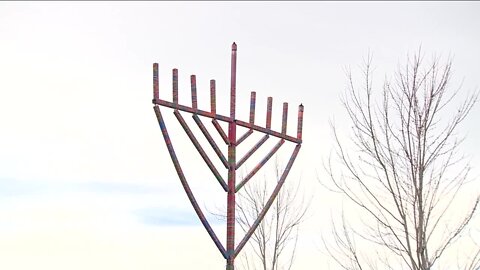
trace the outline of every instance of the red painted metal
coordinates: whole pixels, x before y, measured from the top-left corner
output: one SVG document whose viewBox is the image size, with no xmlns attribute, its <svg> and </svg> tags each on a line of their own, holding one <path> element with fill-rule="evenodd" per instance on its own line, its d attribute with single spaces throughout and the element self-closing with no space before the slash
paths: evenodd
<svg viewBox="0 0 480 270">
<path fill-rule="evenodd" d="M 173 102 L 175 106 L 175 108 L 178 104 L 178 69 L 173 69 L 172 72 L 172 87 L 173 92 L 172 94 L 173 98 Z"/>
<path fill-rule="evenodd" d="M 215 80 L 210 80 L 210 100 L 211 108 L 211 112 L 215 117 L 216 111 L 216 87 Z"/>
<path fill-rule="evenodd" d="M 239 126 L 245 127 L 248 128 L 267 134 L 271 135 L 275 137 L 289 141 L 296 143 L 301 143 L 302 141 L 294 137 L 284 134 L 277 132 L 273 130 L 261 127 L 256 125 L 252 125 L 249 123 L 239 120 L 235 120 L 235 123 Z"/>
<path fill-rule="evenodd" d="M 287 128 L 288 112 L 288 103 L 284 102 L 283 104 L 283 108 L 282 123 L 282 134 L 286 134 Z"/>
<path fill-rule="evenodd" d="M 267 102 L 267 110 L 266 125 L 266 129 L 270 130 L 269 129 L 271 128 L 272 112 L 272 107 L 273 99 L 272 97 L 268 97 Z"/>
<path fill-rule="evenodd" d="M 220 119 L 218 118 L 212 120 L 212 123 L 220 135 L 224 142 L 228 145 L 229 143 L 228 137 L 227 136 L 220 124 L 218 123 L 217 119 Z"/>
<path fill-rule="evenodd" d="M 191 92 L 192 108 L 195 110 L 197 110 L 197 98 L 196 81 L 196 77 L 195 75 L 191 75 Z"/>
<path fill-rule="evenodd" d="M 298 110 L 297 135 L 297 139 L 302 140 L 302 136 L 303 118 L 303 114 L 304 108 L 303 104 L 300 104 Z"/>
<path fill-rule="evenodd" d="M 159 99 L 159 92 L 158 75 L 158 63 L 154 63 L 153 66 L 153 99 Z"/>
<path fill-rule="evenodd" d="M 238 245 L 235 251 L 234 256 L 235 257 L 237 256 L 249 239 L 263 219 L 279 192 L 285 181 L 296 158 L 301 147 L 299 143 L 295 148 L 290 159 L 289 160 L 286 167 L 279 180 L 274 190 L 257 218 L 245 235 L 241 242 Z"/>
<path fill-rule="evenodd" d="M 212 147 L 224 166 L 228 169 L 228 163 L 226 159 L 218 146 L 215 141 L 210 134 L 199 117 L 197 117 L 199 116 L 195 114 L 191 116 L 197 124 L 197 125 L 200 129 L 209 143 Z"/>
<path fill-rule="evenodd" d="M 253 135 L 253 130 L 251 129 L 249 130 L 238 139 L 235 144 L 236 144 L 236 146 L 240 145 L 241 143 L 242 142 L 248 138 L 252 133 Z"/>
<path fill-rule="evenodd" d="M 256 145 L 251 148 L 238 162 L 236 166 L 236 169 L 239 169 L 244 162 L 255 152 L 260 148 L 262 144 L 268 140 L 269 136 L 270 135 L 264 135 L 264 137 L 258 141 Z"/>
<path fill-rule="evenodd" d="M 204 111 L 199 109 L 195 110 L 190 107 L 179 104 L 174 104 L 174 103 L 159 99 L 154 100 L 155 104 L 175 109 L 210 118 L 213 118 L 212 122 L 215 127 L 224 140 L 227 145 L 229 142 L 228 137 L 220 125 L 217 120 L 225 122 L 231 122 L 229 117 L 217 114 L 214 115 L 210 112 Z M 303 141 L 296 138 L 270 129 L 270 126 L 267 128 L 262 127 L 257 125 L 253 125 L 247 122 L 236 119 L 233 121 L 239 126 L 240 126 L 274 136 L 275 137 L 289 141 L 295 143 L 300 143 Z"/>
<path fill-rule="evenodd" d="M 255 110 L 256 96 L 256 92 L 251 91 L 253 92 L 251 92 L 250 106 L 249 123 L 253 125 L 255 120 Z"/>
<path fill-rule="evenodd" d="M 217 180 L 225 191 L 227 191 L 227 185 L 226 185 L 224 180 L 211 161 L 208 157 L 207 155 L 190 129 L 178 110 L 174 110 L 174 114 L 181 125 L 185 131 L 199 153 L 216 178 Z"/>
<path fill-rule="evenodd" d="M 226 237 L 227 259 L 227 263 L 226 270 L 234 270 L 234 261 L 235 239 L 235 185 L 236 167 L 235 169 L 236 161 L 236 129 L 237 125 L 234 121 L 236 108 L 235 109 L 236 91 L 236 67 L 237 47 L 234 42 L 232 46 L 231 63 L 231 81 L 230 104 L 230 116 L 231 120 L 228 127 L 229 131 L 228 136 L 229 143 L 228 148 L 228 164 L 229 162 L 228 176 L 227 211 L 227 233 Z"/>
<path fill-rule="evenodd" d="M 170 139 L 168 133 L 167 129 L 159 108 L 156 104 L 154 110 L 166 144 L 169 153 L 182 185 L 186 193 L 188 198 L 192 205 L 197 215 L 205 228 L 215 244 L 225 259 L 227 258 L 227 254 L 225 249 L 211 227 L 203 213 L 200 208 L 187 182 L 177 157 Z"/>
<path fill-rule="evenodd" d="M 241 182 L 241 183 L 237 185 L 236 190 L 237 191 L 238 191 L 255 175 L 268 161 L 280 148 L 284 143 L 284 140 L 280 140 L 262 160 L 255 167 Z"/>
<path fill-rule="evenodd" d="M 205 111 L 198 108 L 196 78 L 194 74 L 190 76 L 192 107 L 179 104 L 178 95 L 178 69 L 172 69 L 172 102 L 162 100 L 159 96 L 158 73 L 158 63 L 153 64 L 153 96 L 154 110 L 159 124 L 170 156 L 183 187 L 198 217 L 222 255 L 226 260 L 226 270 L 234 270 L 234 259 L 240 252 L 261 222 L 277 196 L 300 150 L 302 141 L 303 105 L 299 105 L 298 114 L 297 132 L 296 137 L 287 135 L 288 104 L 283 102 L 282 126 L 281 133 L 271 129 L 273 98 L 268 96 L 267 103 L 266 126 L 262 127 L 255 124 L 255 111 L 256 93 L 251 91 L 249 121 L 247 122 L 236 119 L 236 74 L 237 46 L 233 42 L 231 54 L 230 108 L 230 116 L 217 115 L 216 108 L 216 86 L 214 80 L 210 80 L 210 111 Z M 173 109 L 176 118 L 201 156 L 204 161 L 227 194 L 227 223 L 226 246 L 224 247 L 214 232 L 200 208 L 186 180 L 168 134 L 166 126 L 161 114 L 159 105 Z M 286 141 L 293 142 L 296 146 L 276 186 L 263 209 L 251 227 L 235 248 L 235 195 L 269 160 Z M 228 171 L 228 178 L 226 183 L 200 144 L 179 111 L 191 113 L 194 120 L 222 163 Z M 246 162 L 271 136 L 281 139 L 240 183 L 236 185 L 236 170 Z M 236 163 L 236 148 L 254 132 L 260 132 L 265 135 Z M 211 118 L 213 125 L 228 148 L 228 155 L 226 159 L 219 147 L 202 122 L 199 116 Z M 245 127 L 249 130 L 237 140 L 237 126 Z M 228 135 L 223 129 L 218 121 L 228 122 Z"/>
</svg>

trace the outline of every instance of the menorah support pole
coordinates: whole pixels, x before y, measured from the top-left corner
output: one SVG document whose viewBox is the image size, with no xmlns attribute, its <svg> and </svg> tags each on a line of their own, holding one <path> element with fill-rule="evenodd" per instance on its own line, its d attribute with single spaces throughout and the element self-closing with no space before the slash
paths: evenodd
<svg viewBox="0 0 480 270">
<path fill-rule="evenodd" d="M 227 257 L 227 261 L 226 270 L 234 270 L 235 235 L 235 199 L 236 155 L 236 135 L 235 110 L 236 88 L 236 61 L 237 47 L 235 43 L 232 44 L 231 63 L 231 81 L 230 104 L 230 118 L 228 130 L 228 165 L 229 163 L 228 175 L 227 210 L 227 233 L 226 237 Z"/>
</svg>

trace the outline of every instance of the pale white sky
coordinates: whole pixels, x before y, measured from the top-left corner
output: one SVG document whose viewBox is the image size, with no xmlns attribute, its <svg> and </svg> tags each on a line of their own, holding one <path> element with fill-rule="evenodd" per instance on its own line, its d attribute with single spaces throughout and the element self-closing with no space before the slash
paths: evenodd
<svg viewBox="0 0 480 270">
<path fill-rule="evenodd" d="M 339 209 L 330 194 L 318 184 L 317 175 L 323 176 L 321 160 L 329 155 L 333 143 L 328 124 L 333 117 L 342 126 L 345 117 L 338 98 L 345 85 L 345 67 L 357 67 L 369 51 L 373 53 L 378 78 L 382 78 L 404 60 L 407 53 L 421 48 L 428 54 L 453 55 L 455 83 L 463 80 L 463 90 L 468 91 L 480 87 L 480 2 L 239 2 L 103 2 L 63 2 L 24 3 L 2 2 L 0 6 L 0 270 L 48 269 L 223 269 L 224 261 L 202 227 L 182 190 L 169 157 L 152 108 L 151 63 L 159 62 L 160 96 L 170 100 L 171 68 L 178 68 L 180 76 L 180 103 L 189 104 L 189 74 L 196 74 L 200 108 L 209 109 L 208 91 L 209 79 L 217 79 L 218 111 L 227 113 L 230 54 L 230 45 L 234 41 L 238 44 L 237 103 L 238 116 L 247 120 L 250 91 L 257 90 L 257 122 L 264 123 L 266 97 L 274 97 L 273 127 L 280 128 L 281 103 L 287 101 L 290 105 L 289 133 L 294 134 L 296 109 L 299 103 L 305 104 L 304 145 L 288 180 L 296 183 L 300 180 L 309 197 L 314 196 L 311 215 L 303 230 L 295 270 L 315 265 L 324 270 L 330 265 L 321 252 L 320 233 L 328 233 L 330 213 Z M 225 199 L 199 157 L 188 153 L 195 151 L 169 110 L 164 110 L 168 127 L 180 159 L 187 169 L 187 176 L 206 209 L 222 208 Z M 460 131 L 469 133 L 463 147 L 479 175 L 480 150 L 478 146 L 480 109 L 477 105 Z M 219 236 L 224 241 L 223 222 L 212 219 Z M 293 148 L 285 147 L 283 157 Z"/>
</svg>

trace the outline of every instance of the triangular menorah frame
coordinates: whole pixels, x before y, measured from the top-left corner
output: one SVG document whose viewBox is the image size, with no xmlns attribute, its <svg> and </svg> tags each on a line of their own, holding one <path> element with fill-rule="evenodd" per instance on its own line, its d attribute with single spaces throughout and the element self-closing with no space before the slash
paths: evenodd
<svg viewBox="0 0 480 270">
<path fill-rule="evenodd" d="M 192 107 L 178 104 L 178 70 L 173 68 L 173 103 L 159 98 L 158 63 L 153 64 L 153 97 L 154 110 L 169 153 L 182 185 L 197 215 L 220 252 L 227 262 L 226 270 L 234 270 L 234 259 L 240 252 L 261 222 L 277 196 L 300 150 L 302 141 L 303 105 L 298 107 L 297 137 L 287 136 L 288 103 L 283 103 L 282 131 L 278 132 L 271 129 L 272 110 L 272 97 L 267 98 L 267 104 L 266 127 L 255 125 L 255 111 L 256 93 L 251 91 L 249 123 L 235 118 L 236 102 L 236 68 L 237 46 L 234 42 L 232 45 L 231 66 L 230 116 L 224 116 L 216 113 L 216 96 L 215 80 L 210 80 L 210 94 L 211 108 L 210 112 L 198 109 L 197 100 L 196 77 L 191 75 L 191 87 Z M 164 121 L 159 106 L 173 108 L 175 116 L 201 156 L 227 195 L 227 226 L 226 249 L 222 244 L 211 227 L 199 206 L 188 184 L 173 147 Z M 262 210 L 239 244 L 235 248 L 235 194 L 256 174 L 281 147 L 287 141 L 297 144 L 276 186 Z M 228 182 L 224 180 L 209 158 L 181 115 L 180 111 L 191 113 L 194 120 L 228 172 Z M 236 184 L 236 171 L 255 151 L 259 149 L 270 136 L 277 137 L 279 141 L 270 151 L 239 184 Z M 236 147 L 255 131 L 266 134 L 237 162 L 236 155 Z M 228 154 L 226 158 L 204 125 L 199 116 L 207 117 L 212 119 L 212 123 L 228 147 Z M 248 131 L 237 140 L 236 126 L 246 127 Z M 224 131 L 218 121 L 228 122 L 228 135 Z"/>
</svg>

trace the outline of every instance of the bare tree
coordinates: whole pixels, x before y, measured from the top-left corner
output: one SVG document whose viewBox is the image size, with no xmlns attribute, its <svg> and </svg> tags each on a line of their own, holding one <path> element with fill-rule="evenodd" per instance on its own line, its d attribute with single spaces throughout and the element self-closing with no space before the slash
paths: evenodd
<svg viewBox="0 0 480 270">
<path fill-rule="evenodd" d="M 242 265 L 244 269 L 283 270 L 291 269 L 294 261 L 300 226 L 305 217 L 308 205 L 299 194 L 299 186 L 294 186 L 286 184 L 280 191 L 273 205 L 249 241 L 249 248 L 246 252 L 242 254 Z M 241 229 L 246 233 L 256 218 L 262 210 L 270 195 L 267 186 L 266 181 L 256 181 L 245 186 L 243 191 L 239 193 L 239 199 L 237 203 L 237 221 Z M 275 161 L 276 175 L 277 182 L 280 178 L 279 164 Z"/>
<path fill-rule="evenodd" d="M 333 163 L 331 157 L 325 166 L 333 183 L 333 189 L 341 193 L 348 203 L 353 203 L 354 210 L 342 212 L 341 222 L 333 222 L 332 239 L 324 238 L 325 246 L 330 254 L 343 269 L 397 269 L 428 270 L 456 251 L 452 248 L 464 235 L 477 209 L 479 198 L 478 193 L 470 202 L 463 198 L 462 189 L 469 179 L 470 166 L 459 152 L 459 146 L 463 139 L 457 135 L 458 127 L 470 112 L 478 97 L 477 91 L 458 102 L 460 87 L 452 89 L 452 62 L 448 59 L 443 65 L 438 57 L 427 63 L 420 51 L 396 71 L 392 80 L 386 79 L 379 93 L 374 91 L 371 57 L 366 60 L 363 69 L 361 87 L 356 84 L 352 74 L 348 72 L 348 86 L 342 100 L 352 125 L 350 141 L 345 141 L 340 138 L 337 128 L 332 124 L 339 163 Z M 469 260 L 462 261 L 462 269 L 480 269 L 478 245 Z M 352 220 L 359 215 L 358 222 Z"/>
</svg>

